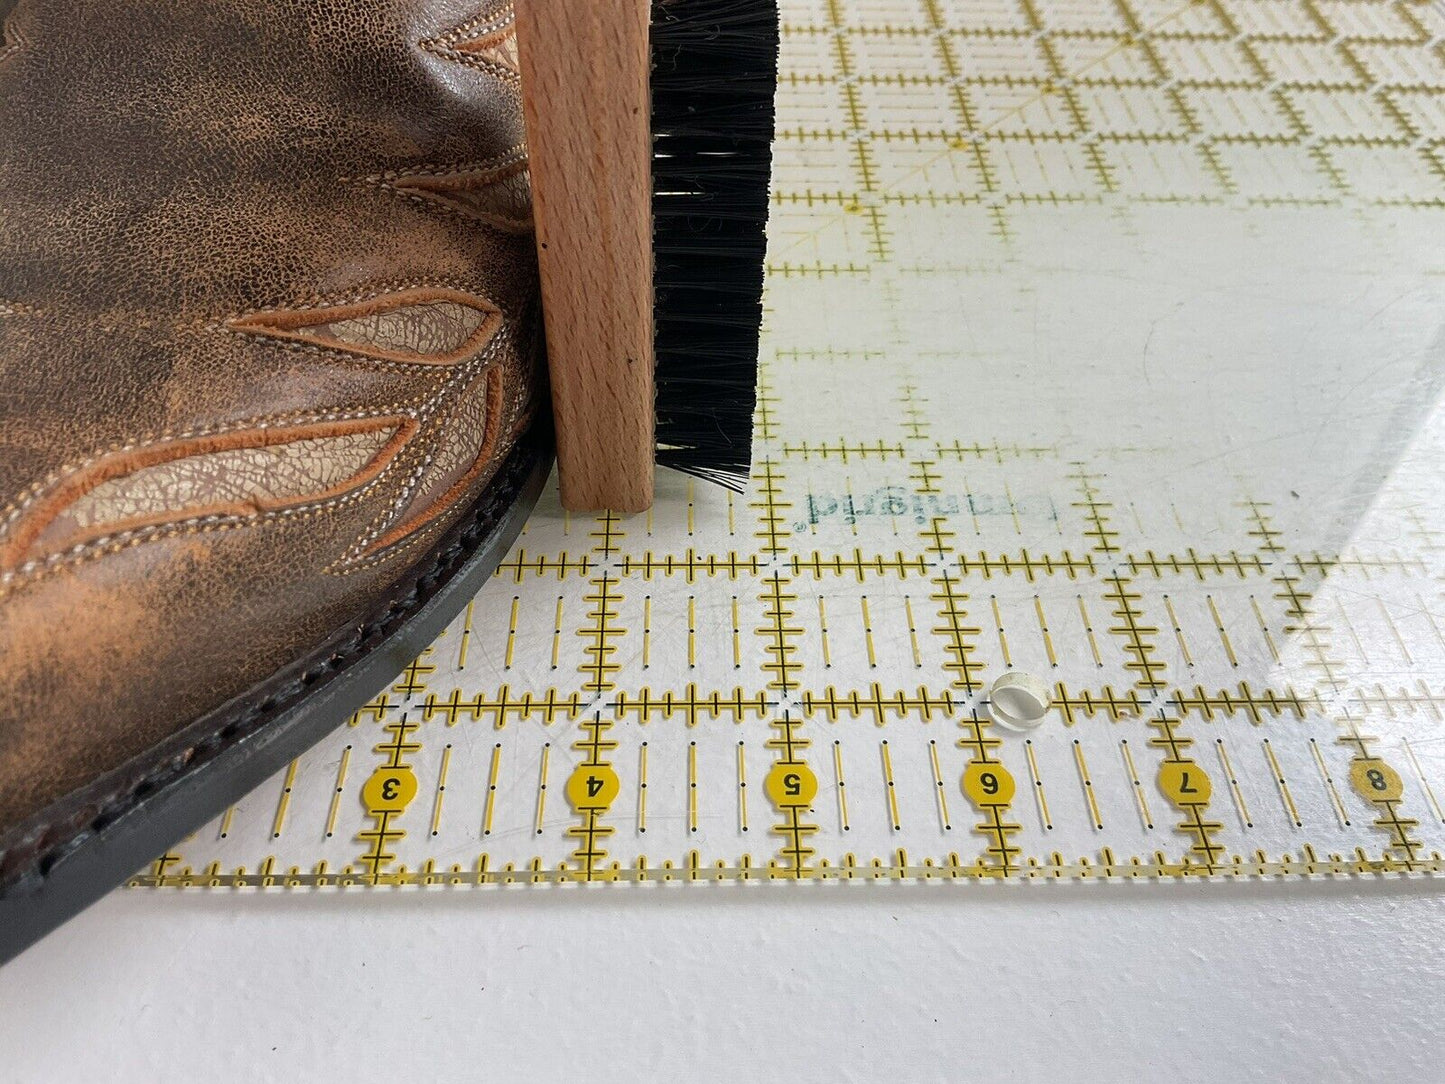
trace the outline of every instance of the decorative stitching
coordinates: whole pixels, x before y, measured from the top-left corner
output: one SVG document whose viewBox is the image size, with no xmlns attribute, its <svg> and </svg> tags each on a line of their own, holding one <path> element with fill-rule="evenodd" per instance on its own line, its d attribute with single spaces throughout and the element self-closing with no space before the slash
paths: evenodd
<svg viewBox="0 0 1445 1084">
<path fill-rule="evenodd" d="M 307 421 L 319 423 L 406 414 L 419 406 L 418 399 L 371 408 L 347 411 L 324 411 L 300 410 L 177 431 L 164 430 L 141 435 L 124 442 L 112 445 L 83 460 L 65 465 L 29 486 L 5 507 L 0 525 L 0 537 L 4 537 L 10 527 L 37 500 L 71 474 L 81 470 L 110 455 L 137 450 L 159 442 L 178 441 L 294 422 Z"/>
<path fill-rule="evenodd" d="M 65 464 L 25 488 L 0 510 L 0 539 L 37 498 L 69 474 L 83 469 L 103 457 L 165 440 L 180 440 L 243 429 L 302 420 L 327 421 L 378 416 L 412 411 L 436 395 L 445 395 L 445 386 L 417 397 L 373 408 L 350 411 L 320 411 L 305 409 L 177 431 L 169 430 L 152 431 L 103 448 L 85 459 Z M 449 277 L 430 280 L 393 280 L 360 287 L 350 292 L 323 297 L 316 295 L 287 304 L 235 313 L 223 316 L 173 325 L 178 330 L 227 330 L 226 323 L 253 315 L 365 302 L 390 293 L 430 289 L 453 290 L 476 297 L 475 291 L 461 280 Z M 21 314 L 41 315 L 44 311 L 18 305 Z M 300 343 L 287 346 L 305 347 L 313 344 Z M 516 147 L 505 154 L 517 154 Z"/>
<path fill-rule="evenodd" d="M 444 388 L 426 405 L 418 416 L 419 425 L 425 426 L 447 401 L 454 400 L 458 391 L 463 390 L 488 368 L 502 364 L 499 356 L 513 343 L 514 333 L 511 324 L 504 324 L 483 353 L 453 370 Z M 340 560 L 340 564 L 345 564 L 364 556 L 374 542 L 405 512 L 434 457 L 434 442 L 427 442 L 422 458 L 408 477 L 400 493 L 376 518 L 363 536 L 354 543 Z"/>
<path fill-rule="evenodd" d="M 472 51 L 468 47 L 481 47 L 514 34 L 514 14 L 509 3 L 474 18 L 436 37 L 419 42 L 422 49 L 442 58 L 488 74 L 514 86 L 520 85 L 520 74 L 515 68 Z"/>
<path fill-rule="evenodd" d="M 160 764 L 138 771 L 63 818 L 34 824 L 25 835 L 0 848 L 0 885 L 12 883 L 21 864 L 38 866 L 42 876 L 57 855 L 101 830 L 141 795 L 165 785 L 196 758 L 211 759 L 232 743 L 256 731 L 270 717 L 289 706 L 312 685 L 370 653 L 371 645 L 396 629 L 442 584 L 459 563 L 470 557 L 514 501 L 516 492 L 538 458 L 535 454 L 510 459 L 507 474 L 494 480 L 492 494 L 475 505 L 470 522 L 457 526 L 457 540 L 437 553 L 428 568 L 420 571 L 403 595 L 396 596 L 355 632 L 325 658 L 246 707 L 206 737 L 169 755 Z"/>
<path fill-rule="evenodd" d="M 365 303 L 390 294 L 427 290 L 450 290 L 470 296 L 479 296 L 471 285 L 454 278 L 393 280 L 372 283 L 345 293 L 324 295 L 310 293 L 306 298 L 267 307 L 249 309 L 214 318 L 212 324 L 219 327 L 231 322 L 254 316 L 277 313 Z M 351 183 L 356 178 L 342 178 L 343 183 Z"/>
<path fill-rule="evenodd" d="M 441 209 L 469 224 L 484 223 L 510 234 L 529 234 L 533 228 L 531 217 L 519 218 L 483 211 L 458 198 L 456 193 L 464 193 L 474 186 L 491 186 L 518 176 L 526 170 L 529 157 L 525 141 L 492 159 L 405 170 L 394 170 L 358 177 L 343 178 L 343 183 L 357 183 L 382 189 L 391 195 L 417 204 L 428 210 Z"/>
<path fill-rule="evenodd" d="M 372 539 L 362 557 L 386 548 L 445 515 L 448 510 L 461 500 L 495 459 L 500 440 L 501 416 L 505 404 L 506 382 L 501 366 L 493 366 L 478 375 L 472 384 L 485 380 L 485 421 L 481 443 L 464 473 L 411 522 L 401 519 L 386 532 Z M 460 395 L 448 416 L 448 422 L 452 422 L 461 399 Z M 410 501 L 399 515 L 404 516 L 410 505 Z M 429 461 L 436 457 L 430 454 Z"/>
<path fill-rule="evenodd" d="M 263 428 L 301 419 L 317 422 L 372 418 L 401 413 L 414 420 L 419 433 L 460 386 L 469 383 L 515 340 L 510 321 L 500 320 L 498 329 L 486 343 L 480 354 L 450 368 L 427 366 L 448 373 L 441 386 L 407 402 L 370 410 L 313 412 L 295 411 L 280 415 L 148 435 L 117 444 L 78 463 L 68 464 L 32 485 L 7 507 L 0 522 L 0 538 L 4 538 L 35 503 L 72 475 L 111 455 L 135 451 L 155 444 Z M 0 575 L 0 597 L 40 576 L 144 541 L 161 540 L 176 533 L 149 527 L 93 540 L 81 548 L 26 562 Z M 406 508 L 430 461 L 427 457 L 404 481 L 400 495 L 377 518 L 370 529 L 351 547 L 342 562 L 358 557 Z M 342 296 L 360 302 L 395 292 L 387 286 L 373 286 Z M 382 479 L 393 479 L 404 458 L 398 455 L 375 481 L 356 491 L 358 495 L 372 492 Z M 226 528 L 266 521 L 281 513 L 269 512 L 259 517 L 245 517 L 226 524 Z M 302 302 L 297 308 L 318 309 L 337 305 L 338 297 Z M 205 521 L 205 517 L 192 517 L 170 524 L 179 531 Z M 439 287 L 412 283 L 400 284 L 401 289 L 435 289 Z M 260 312 L 289 311 L 279 308 Z"/>
<path fill-rule="evenodd" d="M 320 342 L 313 343 L 294 341 L 267 336 L 268 345 L 291 352 L 368 371 L 389 371 L 410 376 L 422 376 L 439 377 L 439 370 L 445 368 L 434 363 L 395 361 L 369 355 L 362 355 L 327 346 Z M 205 326 L 186 330 L 196 333 L 237 335 L 242 333 L 237 329 L 216 323 Z"/>
<path fill-rule="evenodd" d="M 325 512 L 347 507 L 363 500 L 370 491 L 381 484 L 386 475 L 384 470 L 381 475 L 352 492 L 316 503 L 268 511 L 245 517 L 212 515 L 177 521 L 171 524 L 150 526 L 96 539 L 73 548 L 30 561 L 9 572 L 0 572 L 0 601 L 20 587 L 37 581 L 59 570 L 69 568 L 145 543 L 239 528 L 261 526 L 277 520 L 310 520 Z"/>
<path fill-rule="evenodd" d="M 481 222 L 511 234 L 530 234 L 534 228 L 530 207 L 530 195 L 526 201 L 527 211 L 525 215 L 512 215 L 480 208 L 465 198 L 479 188 L 498 188 L 505 181 L 527 174 L 526 164 L 519 164 L 508 173 L 482 181 L 478 187 L 473 176 L 466 173 L 445 174 L 424 176 L 420 174 L 380 183 L 378 187 L 407 199 L 419 197 L 425 201 L 437 204 L 473 222 Z"/>
<path fill-rule="evenodd" d="M 390 170 L 364 175 L 343 177 L 339 179 L 342 183 L 358 183 L 378 184 L 398 178 L 444 176 L 456 173 L 474 173 L 493 172 L 500 173 L 520 163 L 525 163 L 529 157 L 528 144 L 523 141 L 490 158 L 449 163 L 438 163 L 431 166 L 404 170 Z"/>
<path fill-rule="evenodd" d="M 304 501 L 271 503 L 258 497 L 245 506 L 210 508 L 205 515 L 136 524 L 120 532 L 108 531 L 102 538 L 122 536 L 154 526 L 216 518 L 250 520 L 261 514 L 294 507 L 315 506 L 318 502 L 348 493 L 379 478 L 419 429 L 419 423 L 408 415 L 287 427 L 267 426 L 185 441 L 160 442 L 129 452 L 102 458 L 49 494 L 48 500 L 34 508 L 26 523 L 15 530 L 7 544 L 0 547 L 0 568 L 17 572 L 36 563 L 19 560 L 63 510 L 103 483 L 146 468 L 214 452 L 269 447 L 305 440 L 385 429 L 395 430 L 385 446 L 359 471 L 333 491 Z M 59 553 L 77 553 L 96 539 L 80 542 Z"/>
<path fill-rule="evenodd" d="M 427 365 L 437 367 L 454 365 L 484 349 L 497 334 L 503 322 L 502 314 L 495 304 L 479 295 L 442 288 L 415 288 L 394 292 L 376 294 L 364 301 L 325 305 L 310 305 L 295 309 L 271 309 L 230 320 L 226 325 L 237 332 L 304 344 L 316 344 L 370 358 L 399 363 Z M 462 343 L 443 353 L 433 356 L 360 342 L 306 334 L 308 328 L 387 314 L 437 303 L 451 303 L 483 314 L 482 322 Z"/>
<path fill-rule="evenodd" d="M 3 33 L 0 33 L 0 65 L 2 65 L 29 44 L 7 17 L 3 27 Z"/>
<path fill-rule="evenodd" d="M 435 519 L 417 528 L 415 532 L 394 544 L 343 566 L 339 565 L 325 570 L 330 574 L 344 576 L 373 567 L 415 548 L 435 536 L 438 528 L 446 527 L 442 519 Z M 505 462 L 522 436 L 532 425 L 535 417 L 530 414 L 523 418 L 519 418 L 499 444 L 494 455 L 490 457 L 492 466 Z"/>
</svg>

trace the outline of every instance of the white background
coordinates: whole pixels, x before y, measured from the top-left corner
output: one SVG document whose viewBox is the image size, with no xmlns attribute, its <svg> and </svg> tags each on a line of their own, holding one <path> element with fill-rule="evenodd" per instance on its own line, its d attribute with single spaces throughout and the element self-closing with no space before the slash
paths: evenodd
<svg viewBox="0 0 1445 1084">
<path fill-rule="evenodd" d="M 1428 884 L 1395 881 L 1270 885 L 791 886 L 610 890 L 256 896 L 115 894 L 0 971 L 0 1078 L 9 1081 L 199 1080 L 786 1080 L 1133 1079 L 1220 1080 L 1440 1079 L 1445 988 L 1445 900 Z"/>
</svg>

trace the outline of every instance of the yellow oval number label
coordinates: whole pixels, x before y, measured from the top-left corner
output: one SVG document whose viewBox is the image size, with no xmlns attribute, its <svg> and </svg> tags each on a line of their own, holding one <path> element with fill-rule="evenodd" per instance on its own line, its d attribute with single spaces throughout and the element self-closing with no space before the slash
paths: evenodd
<svg viewBox="0 0 1445 1084">
<path fill-rule="evenodd" d="M 1371 758 L 1353 762 L 1350 771 L 1350 778 L 1354 787 L 1362 796 L 1371 801 L 1390 800 L 1399 800 L 1403 794 L 1403 786 L 1401 778 L 1397 772 L 1383 761 Z"/>
<path fill-rule="evenodd" d="M 383 767 L 376 770 L 363 787 L 361 794 L 363 804 L 371 813 L 401 813 L 416 795 L 418 788 L 417 779 L 412 771 L 405 767 Z"/>
<path fill-rule="evenodd" d="M 1012 801 L 1016 790 L 1014 778 L 1001 764 L 974 762 L 969 765 L 963 774 L 961 784 L 964 795 L 977 807 L 1006 806 Z"/>
<path fill-rule="evenodd" d="M 1158 777 L 1158 786 L 1167 799 L 1177 807 L 1184 807 L 1209 804 L 1212 793 L 1212 785 L 1208 775 L 1194 761 L 1169 761 L 1161 765 Z"/>
<path fill-rule="evenodd" d="M 799 762 L 779 762 L 770 770 L 764 782 L 765 791 L 775 806 L 781 809 L 809 807 L 816 796 L 818 785 L 817 778 L 806 764 Z"/>
<path fill-rule="evenodd" d="M 581 765 L 572 774 L 566 783 L 565 792 L 570 805 L 579 812 L 601 811 L 609 808 L 620 792 L 620 781 L 615 771 L 608 765 Z"/>
</svg>

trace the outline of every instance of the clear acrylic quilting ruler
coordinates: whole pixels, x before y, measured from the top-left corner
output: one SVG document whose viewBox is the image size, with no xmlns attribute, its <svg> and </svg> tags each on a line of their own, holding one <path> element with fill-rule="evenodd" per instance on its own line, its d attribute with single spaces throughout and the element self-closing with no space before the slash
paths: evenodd
<svg viewBox="0 0 1445 1084">
<path fill-rule="evenodd" d="M 1445 841 L 1445 409 L 1445 17 L 1435 5 L 1397 0 L 787 0 L 756 471 L 738 497 L 668 475 L 648 517 L 567 517 L 548 496 L 498 574 L 450 629 L 364 712 L 137 877 L 136 884 L 187 887 L 705 881 L 1095 878 L 1439 873 Z M 1053 691 L 1049 717 L 1025 735 L 990 722 L 988 687 L 1010 669 L 1038 675 Z"/>
</svg>

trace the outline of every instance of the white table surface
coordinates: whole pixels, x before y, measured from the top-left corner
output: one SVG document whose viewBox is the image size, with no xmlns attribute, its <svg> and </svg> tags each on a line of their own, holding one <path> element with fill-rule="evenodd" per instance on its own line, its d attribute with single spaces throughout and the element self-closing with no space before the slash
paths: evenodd
<svg viewBox="0 0 1445 1084">
<path fill-rule="evenodd" d="M 556 1079 L 1015 1080 L 1127 1079 L 1320 1081 L 1377 1075 L 1400 1080 L 1438 1080 L 1444 1047 L 1439 1009 L 1445 990 L 1445 900 L 1426 883 L 1392 883 L 976 886 L 922 885 L 859 891 L 842 886 L 604 891 L 258 896 L 116 894 L 0 971 L 0 1078 L 6 1081 L 205 1080 L 215 1081 Z"/>
</svg>

